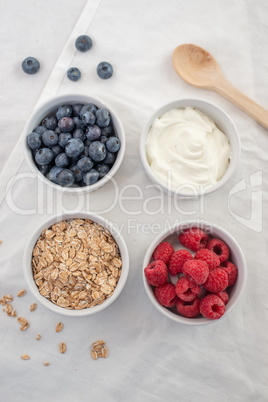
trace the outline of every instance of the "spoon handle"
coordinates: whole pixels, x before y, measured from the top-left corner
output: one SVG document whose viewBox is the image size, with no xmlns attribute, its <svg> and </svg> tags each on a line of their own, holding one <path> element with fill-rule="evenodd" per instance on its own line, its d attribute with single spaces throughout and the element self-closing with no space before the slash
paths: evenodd
<svg viewBox="0 0 268 402">
<path fill-rule="evenodd" d="M 266 110 L 242 93 L 228 82 L 223 76 L 217 83 L 214 88 L 215 91 L 224 97 L 232 103 L 238 107 L 250 116 L 267 129 L 268 129 L 268 110 Z"/>
</svg>

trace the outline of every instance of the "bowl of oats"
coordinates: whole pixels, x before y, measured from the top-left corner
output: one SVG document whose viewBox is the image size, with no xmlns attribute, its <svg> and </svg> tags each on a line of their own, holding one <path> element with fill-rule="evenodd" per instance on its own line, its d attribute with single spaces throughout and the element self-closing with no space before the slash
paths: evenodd
<svg viewBox="0 0 268 402">
<path fill-rule="evenodd" d="M 127 247 L 117 228 L 101 216 L 87 212 L 69 212 L 49 218 L 35 230 L 24 252 L 24 275 L 30 290 L 39 302 L 51 311 L 68 316 L 84 316 L 99 312 L 114 302 L 124 288 L 127 279 L 129 268 L 129 259 Z"/>
</svg>

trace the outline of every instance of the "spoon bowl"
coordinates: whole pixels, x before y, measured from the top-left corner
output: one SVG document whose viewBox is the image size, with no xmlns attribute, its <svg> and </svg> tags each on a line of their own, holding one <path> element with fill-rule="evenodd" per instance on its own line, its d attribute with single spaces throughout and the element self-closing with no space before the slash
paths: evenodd
<svg viewBox="0 0 268 402">
<path fill-rule="evenodd" d="M 188 83 L 197 87 L 207 89 L 213 90 L 223 96 L 250 116 L 267 129 L 268 127 L 268 111 L 256 103 L 238 90 L 226 80 L 221 71 L 220 67 L 212 55 L 204 49 L 193 44 L 182 44 L 175 49 L 172 56 L 172 60 L 175 71 Z"/>
</svg>

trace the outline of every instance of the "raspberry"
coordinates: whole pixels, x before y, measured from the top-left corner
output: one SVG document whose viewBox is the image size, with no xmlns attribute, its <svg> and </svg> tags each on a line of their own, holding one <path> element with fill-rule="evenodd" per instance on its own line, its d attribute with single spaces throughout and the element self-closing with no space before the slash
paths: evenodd
<svg viewBox="0 0 268 402">
<path fill-rule="evenodd" d="M 196 260 L 192 259 L 185 262 L 183 266 L 183 272 L 190 281 L 197 285 L 200 285 L 204 283 L 207 279 L 209 272 L 208 266 L 206 262 L 201 260 Z"/>
<path fill-rule="evenodd" d="M 168 277 L 168 273 L 166 264 L 162 261 L 161 260 L 157 260 L 152 262 L 144 269 L 145 276 L 146 278 L 148 283 L 154 286 L 158 286 L 162 285 L 167 282 Z"/>
<path fill-rule="evenodd" d="M 208 249 L 201 249 L 197 251 L 194 258 L 200 260 L 204 261 L 207 263 L 209 270 L 211 270 L 219 266 L 220 265 L 220 261 L 217 255 L 212 251 Z"/>
<path fill-rule="evenodd" d="M 167 265 L 168 265 L 171 257 L 174 252 L 174 249 L 170 243 L 166 242 L 163 242 L 159 244 L 154 251 L 153 256 L 153 260 L 161 260 Z"/>
<path fill-rule="evenodd" d="M 156 298 L 160 304 L 166 307 L 174 307 L 176 303 L 177 299 L 175 292 L 175 285 L 174 285 L 170 283 L 166 283 L 163 285 L 159 286 L 154 289 L 154 294 Z"/>
<path fill-rule="evenodd" d="M 225 312 L 225 305 L 223 301 L 217 296 L 212 294 L 206 296 L 201 300 L 200 305 L 200 311 L 203 316 L 208 319 L 214 320 L 215 319 L 219 319 Z"/>
<path fill-rule="evenodd" d="M 211 293 L 209 294 L 213 294 L 217 296 L 223 301 L 225 305 L 227 304 L 229 300 L 229 296 L 227 292 L 225 291 L 216 293 Z"/>
<path fill-rule="evenodd" d="M 198 250 L 206 247 L 209 238 L 207 233 L 198 228 L 190 228 L 180 233 L 179 238 L 180 243 L 185 247 L 193 251 L 198 251 Z"/>
<path fill-rule="evenodd" d="M 213 293 L 216 293 L 224 291 L 228 285 L 228 275 L 226 271 L 222 268 L 214 268 L 216 269 L 210 271 L 208 276 L 207 279 L 204 284 L 203 283 L 204 288 Z"/>
<path fill-rule="evenodd" d="M 176 304 L 177 311 L 182 315 L 189 318 L 192 318 L 196 316 L 200 313 L 200 300 L 197 298 L 194 299 L 194 300 L 190 302 L 186 302 L 182 300 L 178 300 Z"/>
<path fill-rule="evenodd" d="M 177 274 L 182 272 L 182 267 L 185 262 L 193 258 L 191 254 L 188 250 L 182 249 L 174 252 L 171 257 L 168 267 L 169 273 L 172 275 L 177 275 Z"/>
<path fill-rule="evenodd" d="M 229 255 L 230 251 L 228 245 L 223 241 L 219 239 L 215 238 L 213 238 L 207 243 L 207 247 L 206 248 L 212 251 L 217 255 L 220 260 L 221 263 L 228 260 Z"/>
<path fill-rule="evenodd" d="M 234 264 L 230 261 L 226 261 L 221 264 L 222 269 L 223 269 L 227 272 L 228 276 L 228 286 L 233 286 L 236 281 L 238 274 L 238 269 L 235 264 Z"/>
<path fill-rule="evenodd" d="M 184 301 L 189 302 L 195 299 L 201 292 L 201 287 L 193 284 L 186 277 L 182 277 L 177 281 L 175 289 L 176 294 L 180 299 Z"/>
</svg>

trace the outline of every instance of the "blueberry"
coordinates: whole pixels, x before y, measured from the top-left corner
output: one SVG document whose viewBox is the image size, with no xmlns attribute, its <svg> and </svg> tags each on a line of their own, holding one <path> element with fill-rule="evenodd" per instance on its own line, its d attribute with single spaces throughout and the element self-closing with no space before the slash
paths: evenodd
<svg viewBox="0 0 268 402">
<path fill-rule="evenodd" d="M 94 125 L 96 118 L 94 114 L 94 113 L 87 111 L 85 111 L 82 116 L 82 120 L 84 124 L 88 126 L 89 124 L 90 126 Z"/>
<path fill-rule="evenodd" d="M 35 155 L 35 160 L 38 165 L 46 165 L 50 163 L 54 157 L 54 154 L 52 150 L 48 148 L 41 148 Z"/>
<path fill-rule="evenodd" d="M 41 138 L 41 134 L 40 134 L 36 132 L 31 132 L 27 137 L 27 142 L 28 146 L 32 149 L 37 149 L 41 147 L 42 143 Z"/>
<path fill-rule="evenodd" d="M 61 168 L 54 166 L 49 170 L 49 172 L 46 177 L 51 181 L 57 184 L 57 178 L 58 174 L 62 171 L 62 168 Z"/>
<path fill-rule="evenodd" d="M 99 179 L 103 178 L 108 172 L 109 172 L 110 168 L 107 164 L 103 163 L 99 163 L 101 164 L 97 164 L 96 169 L 99 173 Z"/>
<path fill-rule="evenodd" d="M 57 119 L 60 120 L 64 117 L 71 117 L 72 115 L 72 106 L 70 105 L 62 105 L 58 107 L 56 114 Z"/>
<path fill-rule="evenodd" d="M 67 143 L 72 137 L 71 133 L 61 133 L 59 136 L 58 144 L 63 148 L 65 148 L 65 147 Z"/>
<path fill-rule="evenodd" d="M 113 68 L 111 64 L 107 62 L 102 62 L 98 64 L 97 69 L 97 73 L 99 77 L 103 79 L 107 79 L 111 77 L 113 74 Z"/>
<path fill-rule="evenodd" d="M 77 162 L 77 166 L 81 171 L 86 172 L 93 168 L 94 162 L 89 157 L 83 157 Z"/>
<path fill-rule="evenodd" d="M 73 172 L 67 169 L 62 169 L 61 172 L 58 173 L 57 178 L 57 182 L 59 185 L 67 187 L 72 185 L 74 183 L 75 179 Z"/>
<path fill-rule="evenodd" d="M 38 168 L 40 172 L 44 175 L 46 175 L 49 171 L 51 169 L 51 165 L 38 165 Z"/>
<path fill-rule="evenodd" d="M 40 64 L 38 60 L 36 58 L 32 57 L 27 57 L 27 58 L 23 60 L 22 64 L 22 68 L 25 73 L 30 74 L 34 74 L 38 72 L 40 68 Z"/>
<path fill-rule="evenodd" d="M 93 103 L 89 103 L 85 105 L 81 108 L 80 113 L 80 118 L 82 119 L 83 116 L 85 112 L 90 112 L 94 114 L 96 113 L 97 109 L 96 105 L 92 104 Z"/>
<path fill-rule="evenodd" d="M 87 51 L 91 48 L 93 43 L 92 40 L 89 36 L 85 35 L 80 35 L 76 40 L 75 45 L 76 49 L 82 52 L 86 52 Z"/>
<path fill-rule="evenodd" d="M 78 81 L 81 77 L 81 72 L 78 68 L 74 67 L 72 67 L 68 69 L 67 74 L 68 79 L 74 82 Z"/>
<path fill-rule="evenodd" d="M 63 152 L 64 152 L 64 150 L 61 146 L 57 144 L 58 145 L 54 145 L 56 146 L 51 147 L 51 149 L 56 157 L 58 155 Z"/>
<path fill-rule="evenodd" d="M 106 149 L 104 144 L 98 141 L 93 141 L 89 147 L 89 155 L 95 162 L 99 162 L 105 159 L 106 155 Z"/>
<path fill-rule="evenodd" d="M 97 125 L 93 125 L 86 128 L 86 136 L 89 141 L 92 141 L 99 140 L 101 136 L 101 130 Z"/>
<path fill-rule="evenodd" d="M 90 169 L 92 170 L 84 174 L 83 179 L 84 184 L 87 186 L 91 185 L 97 182 L 99 178 L 99 172 L 95 169 Z"/>
<path fill-rule="evenodd" d="M 66 154 L 71 158 L 75 158 L 77 157 L 83 152 L 84 148 L 84 144 L 80 139 L 72 138 L 67 142 L 65 149 Z"/>
<path fill-rule="evenodd" d="M 37 133 L 42 135 L 44 132 L 45 130 L 46 132 L 46 127 L 42 126 L 37 126 L 33 131 Z"/>
<path fill-rule="evenodd" d="M 120 148 L 121 144 L 119 138 L 113 136 L 113 137 L 108 138 L 108 139 L 105 144 L 108 151 L 114 153 L 118 152 L 118 151 Z"/>
<path fill-rule="evenodd" d="M 105 144 L 108 138 L 106 136 L 102 135 L 101 134 L 100 141 L 101 142 L 104 144 Z"/>
<path fill-rule="evenodd" d="M 58 136 L 54 131 L 50 130 L 46 130 L 42 135 L 42 140 L 45 146 L 50 147 L 57 145 L 58 141 Z"/>
<path fill-rule="evenodd" d="M 101 108 L 97 110 L 96 115 L 96 122 L 99 127 L 103 128 L 109 126 L 110 122 L 110 115 L 108 110 L 104 108 Z"/>
<path fill-rule="evenodd" d="M 69 160 L 68 156 L 64 153 L 60 153 L 55 159 L 55 165 L 58 167 L 67 167 L 69 164 Z"/>
<path fill-rule="evenodd" d="M 80 128 L 76 129 L 73 133 L 73 138 L 78 138 L 82 141 L 84 141 L 86 137 L 84 131 Z"/>
<path fill-rule="evenodd" d="M 84 157 L 88 157 L 89 155 L 89 146 L 85 145 L 84 150 L 80 155 L 80 157 L 79 155 L 80 159 Z"/>
<path fill-rule="evenodd" d="M 76 117 L 80 117 L 80 112 L 84 105 L 85 104 L 80 104 L 81 103 L 77 104 L 74 104 L 73 107 L 73 115 Z"/>
<path fill-rule="evenodd" d="M 92 141 L 89 141 L 87 138 L 84 143 L 86 147 L 87 145 L 89 147 L 91 145 Z"/>
<path fill-rule="evenodd" d="M 62 132 L 69 132 L 73 130 L 74 128 L 74 122 L 72 118 L 70 117 L 64 117 L 58 121 L 58 126 Z"/>
<path fill-rule="evenodd" d="M 106 157 L 103 161 L 103 163 L 107 164 L 111 164 L 109 165 L 113 164 L 116 158 L 116 154 L 114 153 L 108 152 L 106 153 Z"/>
<path fill-rule="evenodd" d="M 75 164 L 71 166 L 70 169 L 73 173 L 76 182 L 80 182 L 82 180 L 84 173 L 81 169 L 80 170 L 76 164 Z"/>
<path fill-rule="evenodd" d="M 61 133 L 61 131 L 59 127 L 56 127 L 54 131 L 55 131 L 56 134 L 60 135 Z"/>
<path fill-rule="evenodd" d="M 57 127 L 58 123 L 56 117 L 52 115 L 45 117 L 42 122 L 42 125 L 48 130 L 53 130 Z"/>
<path fill-rule="evenodd" d="M 113 127 L 110 125 L 101 129 L 101 134 L 107 137 L 111 136 L 113 133 Z"/>
<path fill-rule="evenodd" d="M 73 121 L 74 121 L 75 128 L 79 128 L 84 129 L 86 127 L 82 120 L 78 117 L 73 117 Z"/>
</svg>

